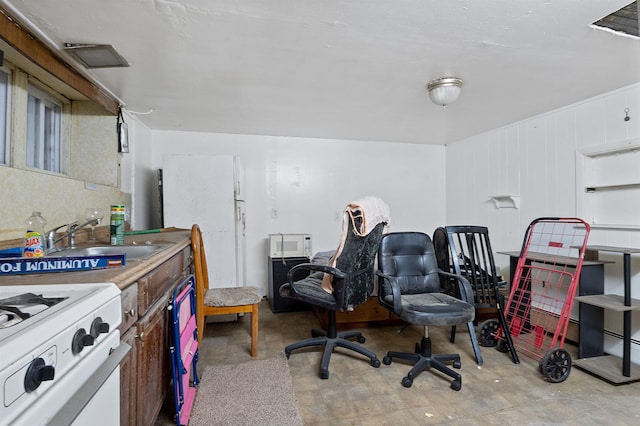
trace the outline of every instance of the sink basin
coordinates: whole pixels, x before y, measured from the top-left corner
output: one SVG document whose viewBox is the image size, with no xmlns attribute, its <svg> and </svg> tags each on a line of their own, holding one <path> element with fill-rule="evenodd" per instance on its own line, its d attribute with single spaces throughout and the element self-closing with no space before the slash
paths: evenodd
<svg viewBox="0 0 640 426">
<path fill-rule="evenodd" d="M 158 252 L 163 250 L 168 247 L 168 244 L 152 244 L 150 245 L 134 245 L 112 246 L 103 246 L 81 247 L 60 251 L 51 255 L 54 256 L 88 256 L 109 255 L 124 254 L 127 261 L 132 260 L 141 260 L 149 257 Z"/>
</svg>

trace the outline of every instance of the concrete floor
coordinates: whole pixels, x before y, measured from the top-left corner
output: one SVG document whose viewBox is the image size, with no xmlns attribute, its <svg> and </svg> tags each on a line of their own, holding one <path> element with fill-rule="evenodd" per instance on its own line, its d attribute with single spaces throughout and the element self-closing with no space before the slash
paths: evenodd
<svg viewBox="0 0 640 426">
<path fill-rule="evenodd" d="M 403 388 L 401 381 L 411 367 L 400 360 L 374 369 L 364 357 L 349 354 L 343 349 L 333 355 L 329 366 L 330 378 L 326 380 L 319 379 L 320 348 L 304 349 L 292 353 L 289 362 L 296 396 L 305 425 L 413 425 L 436 424 L 494 425 L 588 424 L 609 425 L 640 424 L 640 382 L 614 386 L 575 367 L 563 383 L 548 383 L 539 373 L 538 361 L 521 355 L 521 364 L 513 364 L 509 356 L 492 348 L 482 348 L 484 363 L 481 367 L 476 364 L 466 327 L 458 327 L 456 344 L 448 343 L 449 328 L 430 328 L 434 353 L 461 353 L 462 391 L 456 392 L 449 387 L 449 378 L 427 371 L 416 377 L 411 388 Z M 208 324 L 200 352 L 199 372 L 207 365 L 230 364 L 249 361 L 249 315 L 236 322 Z M 287 344 L 309 337 L 311 328 L 319 325 L 311 312 L 272 313 L 266 301 L 260 305 L 259 358 L 269 358 L 282 351 Z M 365 346 L 374 351 L 380 359 L 390 350 L 413 352 L 415 343 L 421 339 L 422 328 L 414 327 L 384 326 L 361 329 L 366 337 Z M 156 425 L 172 423 L 166 414 L 161 414 Z M 577 356 L 576 346 L 564 344 L 573 357 Z"/>
</svg>

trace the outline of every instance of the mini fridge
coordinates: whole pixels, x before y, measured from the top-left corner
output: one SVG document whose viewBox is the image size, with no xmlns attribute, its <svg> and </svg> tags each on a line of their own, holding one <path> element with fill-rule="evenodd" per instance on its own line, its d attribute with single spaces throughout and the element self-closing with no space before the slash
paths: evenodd
<svg viewBox="0 0 640 426">
<path fill-rule="evenodd" d="M 298 311 L 310 310 L 310 305 L 306 303 L 293 299 L 280 297 L 279 290 L 282 285 L 288 282 L 287 275 L 290 269 L 299 264 L 304 263 L 310 263 L 309 257 L 296 257 L 274 258 L 268 257 L 268 264 L 269 288 L 268 296 L 270 307 L 273 313 L 291 312 Z M 296 281 L 304 278 L 309 275 L 309 270 L 300 270 L 293 275 Z"/>
</svg>

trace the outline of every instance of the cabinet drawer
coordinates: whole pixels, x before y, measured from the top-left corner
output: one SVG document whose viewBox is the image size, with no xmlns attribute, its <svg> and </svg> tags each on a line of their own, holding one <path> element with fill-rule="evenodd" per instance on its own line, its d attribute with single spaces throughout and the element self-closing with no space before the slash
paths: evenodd
<svg viewBox="0 0 640 426">
<path fill-rule="evenodd" d="M 132 326 L 138 318 L 138 284 L 134 283 L 122 291 L 121 296 L 122 316 L 122 320 L 119 329 L 122 334 Z"/>
<path fill-rule="evenodd" d="M 138 280 L 138 316 L 143 317 L 151 306 L 159 299 L 168 292 L 171 288 L 181 277 L 184 273 L 182 269 L 183 265 L 183 252 L 179 252 L 149 274 Z"/>
</svg>

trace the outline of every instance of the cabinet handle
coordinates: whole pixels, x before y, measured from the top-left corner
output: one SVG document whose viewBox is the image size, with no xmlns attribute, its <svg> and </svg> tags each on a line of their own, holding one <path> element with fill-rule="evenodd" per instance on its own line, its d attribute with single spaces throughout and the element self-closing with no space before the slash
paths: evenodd
<svg viewBox="0 0 640 426">
<path fill-rule="evenodd" d="M 128 315 L 132 317 L 136 315 L 136 313 L 135 308 L 131 308 L 130 310 L 124 312 L 126 316 L 127 315 Z"/>
<path fill-rule="evenodd" d="M 136 335 L 136 338 L 141 341 L 144 341 L 144 332 L 140 332 L 140 334 Z"/>
</svg>

